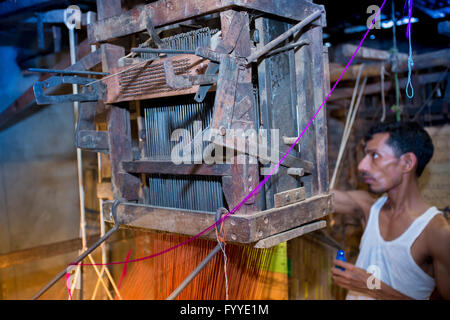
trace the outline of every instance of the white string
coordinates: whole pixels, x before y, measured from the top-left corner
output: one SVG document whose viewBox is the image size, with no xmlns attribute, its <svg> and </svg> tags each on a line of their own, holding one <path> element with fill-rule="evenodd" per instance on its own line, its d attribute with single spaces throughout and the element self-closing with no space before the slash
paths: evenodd
<svg viewBox="0 0 450 320">
<path fill-rule="evenodd" d="M 405 90 L 408 97 L 408 98 L 412 99 L 414 95 L 414 91 L 411 80 L 412 71 L 412 67 L 414 64 L 412 57 L 411 46 L 411 38 L 409 38 L 409 48 L 408 67 L 408 79 Z"/>
<path fill-rule="evenodd" d="M 220 247 L 221 251 L 223 252 L 224 260 L 224 267 L 225 281 L 226 299 L 227 301 L 229 298 L 228 291 L 229 293 L 228 286 L 227 267 L 227 256 L 225 250 L 225 242 L 221 242 L 218 237 L 218 232 L 216 232 L 216 238 Z M 217 225 L 216 228 L 217 230 Z"/>
<path fill-rule="evenodd" d="M 412 57 L 411 33 L 411 25 L 410 20 L 407 29 L 408 27 L 408 36 L 409 46 L 408 67 L 408 79 L 405 90 L 406 94 L 409 99 L 412 99 L 414 95 L 414 90 L 411 81 L 412 70 L 412 66 L 414 66 L 414 63 Z M 411 0 L 408 0 L 409 14 L 409 19 L 411 19 L 412 14 L 412 10 L 411 3 L 410 5 Z"/>
</svg>

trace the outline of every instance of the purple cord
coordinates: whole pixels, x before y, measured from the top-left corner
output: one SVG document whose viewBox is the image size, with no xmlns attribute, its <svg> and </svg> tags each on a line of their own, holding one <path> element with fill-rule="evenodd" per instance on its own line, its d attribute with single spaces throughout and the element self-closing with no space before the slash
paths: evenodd
<svg viewBox="0 0 450 320">
<path fill-rule="evenodd" d="M 267 176 L 258 184 L 256 188 L 249 193 L 244 199 L 229 212 L 215 223 L 202 231 L 198 234 L 187 240 L 174 246 L 154 254 L 133 260 L 114 262 L 100 264 L 102 263 L 94 264 L 77 264 L 85 266 L 98 265 L 111 265 L 129 263 L 141 261 L 148 259 L 153 258 L 173 250 L 198 238 L 214 228 L 231 215 L 235 213 L 246 201 L 256 194 L 273 174 L 291 151 L 308 128 L 322 108 L 352 62 L 355 56 L 371 29 L 387 0 L 384 0 L 380 8 L 370 26 L 364 35 L 357 48 L 342 72 L 325 99 L 296 140 L 280 160 L 273 168 Z M 78 265 L 73 263 L 69 265 Z"/>
</svg>

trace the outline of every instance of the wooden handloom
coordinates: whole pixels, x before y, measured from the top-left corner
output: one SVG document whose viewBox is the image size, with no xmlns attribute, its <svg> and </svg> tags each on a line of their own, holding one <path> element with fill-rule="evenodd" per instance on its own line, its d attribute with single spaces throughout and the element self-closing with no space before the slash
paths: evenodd
<svg viewBox="0 0 450 320">
<path fill-rule="evenodd" d="M 91 44 L 100 44 L 98 50 L 79 60 L 70 70 L 99 70 L 109 75 L 101 79 L 75 80 L 83 85 L 81 94 L 62 97 L 48 97 L 43 89 L 51 85 L 51 81 L 36 83 L 37 101 L 80 101 L 76 138 L 77 148 L 109 155 L 112 181 L 101 186 L 111 188 L 110 201 L 105 201 L 103 208 L 106 222 L 114 222 L 112 215 L 113 200 L 119 200 L 121 205 L 116 205 L 117 222 L 121 227 L 138 228 L 188 236 L 195 236 L 216 222 L 216 211 L 231 211 L 263 180 L 265 175 L 289 149 L 313 117 L 329 89 L 328 53 L 322 42 L 322 29 L 326 24 L 324 7 L 308 1 L 269 0 L 265 1 L 249 0 L 169 1 L 161 0 L 127 10 L 121 10 L 120 1 L 98 1 L 97 22 L 88 25 L 88 39 Z M 322 108 L 296 145 L 258 193 L 246 201 L 239 210 L 224 221 L 227 242 L 267 248 L 325 227 L 325 217 L 333 211 L 332 197 L 328 189 L 327 132 L 325 108 Z M 224 150 L 232 162 L 210 164 L 194 157 L 190 163 L 174 163 L 172 156 L 176 145 L 173 140 L 173 131 L 184 128 L 183 147 L 194 151 L 199 145 L 201 154 L 210 146 Z M 97 131 L 96 119 L 106 114 L 107 131 Z M 212 230 L 201 237 L 216 240 L 216 233 Z M 253 140 L 246 132 L 256 132 L 257 140 Z M 245 133 L 232 135 L 232 139 L 223 139 L 231 132 Z"/>
<path fill-rule="evenodd" d="M 232 163 L 208 164 L 202 162 L 175 164 L 170 159 L 170 130 L 184 127 L 194 132 L 192 122 L 196 121 L 222 135 L 231 130 L 254 130 L 259 134 L 266 129 L 268 133 L 266 154 L 276 154 L 280 159 L 314 115 L 315 110 L 320 106 L 329 85 L 327 50 L 322 44 L 322 29 L 325 25 L 324 7 L 307 1 L 212 0 L 208 1 L 158 1 L 122 12 L 113 2 L 105 2 L 96 22 L 88 25 L 88 37 L 91 44 L 100 43 L 100 49 L 86 56 L 70 69 L 87 70 L 101 63 L 102 71 L 114 75 L 86 86 L 86 92 L 98 95 L 98 102 L 81 101 L 77 130 L 77 148 L 109 154 L 111 165 L 111 186 L 114 198 L 123 202 L 117 209 L 118 219 L 121 225 L 189 235 L 195 235 L 214 223 L 214 212 L 221 207 L 231 210 L 262 180 L 261 169 L 268 168 L 276 162 L 262 155 L 250 152 L 252 142 L 246 137 L 233 137 L 235 144 L 214 142 L 245 156 L 246 164 L 236 164 L 236 153 Z M 328 191 L 327 133 L 325 112 L 323 108 L 292 151 L 256 197 L 252 197 L 233 215 L 225 221 L 229 241 L 241 243 L 257 243 L 261 247 L 270 246 L 324 226 L 322 219 L 332 211 L 332 199 Z M 133 49 L 134 57 L 125 56 L 125 47 L 113 44 L 120 37 L 129 37 L 146 30 L 153 40 Z M 94 117 L 106 109 L 107 115 L 107 131 L 96 131 Z M 278 150 L 271 149 L 277 146 L 270 138 L 270 129 L 279 130 Z M 202 28 L 201 32 L 193 31 L 182 33 L 184 24 Z M 106 220 L 111 221 L 111 202 L 105 202 Z M 206 198 L 193 201 L 185 199 L 201 192 Z M 173 193 L 173 200 L 165 201 L 168 192 Z M 215 237 L 213 231 L 205 237 Z M 104 12 L 115 12 L 110 17 Z M 184 192 L 191 187 L 194 192 Z M 216 35 L 215 46 L 211 43 Z"/>
</svg>

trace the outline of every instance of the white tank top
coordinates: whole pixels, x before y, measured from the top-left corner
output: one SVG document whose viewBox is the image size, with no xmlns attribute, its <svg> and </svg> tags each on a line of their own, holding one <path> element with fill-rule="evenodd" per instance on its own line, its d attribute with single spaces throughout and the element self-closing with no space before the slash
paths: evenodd
<svg viewBox="0 0 450 320">
<path fill-rule="evenodd" d="M 412 298 L 420 300 L 428 299 L 435 286 L 435 281 L 416 264 L 411 254 L 411 247 L 415 240 L 422 232 L 432 218 L 437 214 L 442 214 L 436 207 L 431 207 L 420 216 L 414 220 L 410 226 L 397 238 L 391 241 L 385 241 L 380 234 L 379 225 L 379 213 L 387 199 L 387 196 L 383 196 L 376 201 L 371 207 L 368 221 L 361 240 L 360 247 L 360 251 L 355 265 L 370 272 L 378 279 L 402 293 Z M 373 299 L 373 298 L 357 292 L 349 291 L 346 299 Z"/>
</svg>

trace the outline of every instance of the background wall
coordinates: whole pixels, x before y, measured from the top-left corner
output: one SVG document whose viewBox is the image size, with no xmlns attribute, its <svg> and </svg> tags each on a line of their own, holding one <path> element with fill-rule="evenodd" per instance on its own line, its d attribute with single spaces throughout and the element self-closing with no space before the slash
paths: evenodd
<svg viewBox="0 0 450 320">
<path fill-rule="evenodd" d="M 419 184 L 423 195 L 426 201 L 442 210 L 446 210 L 448 216 L 450 208 L 450 125 L 447 125 L 442 126 L 425 128 L 433 140 L 434 148 L 434 154 L 430 162 L 427 166 L 419 180 Z"/>
<path fill-rule="evenodd" d="M 79 216 L 76 159 L 74 144 L 74 127 L 73 108 L 71 104 L 63 104 L 49 106 L 20 122 L 0 132 L 0 254 L 75 238 L 79 237 Z M 40 288 L 58 272 L 75 256 L 76 252 L 64 255 L 0 269 L 0 299 L 27 299 L 37 292 Z M 11 47 L 2 47 L 0 82 L 0 110 L 8 106 L 35 81 L 34 77 L 23 78 L 15 61 L 16 54 Z"/>
</svg>

